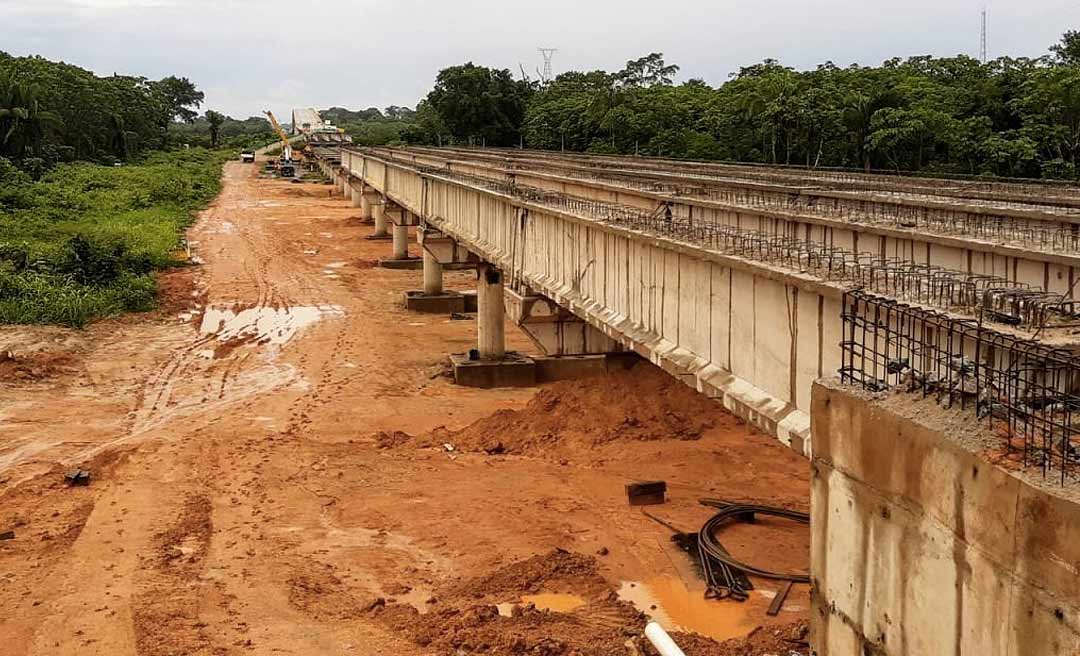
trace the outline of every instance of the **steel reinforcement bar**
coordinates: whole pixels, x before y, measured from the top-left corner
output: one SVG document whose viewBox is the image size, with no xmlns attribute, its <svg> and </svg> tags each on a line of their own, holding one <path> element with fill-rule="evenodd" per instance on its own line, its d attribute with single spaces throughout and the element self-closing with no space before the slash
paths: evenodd
<svg viewBox="0 0 1080 656">
<path fill-rule="evenodd" d="M 702 201 L 714 209 L 751 213 L 790 214 L 789 220 L 797 221 L 800 217 L 838 221 L 855 226 L 877 226 L 952 237 L 962 237 L 1059 253 L 1080 253 L 1080 210 L 1073 208 L 1046 208 L 995 201 L 972 203 L 897 192 L 862 194 L 846 192 L 825 192 L 803 187 L 781 187 L 731 178 L 704 178 L 675 174 L 595 168 L 548 162 L 522 164 L 489 155 L 473 155 L 471 160 L 458 160 L 457 163 L 479 163 L 490 168 L 493 176 L 508 178 L 517 175 L 539 174 L 615 186 L 646 193 L 668 196 L 675 203 Z M 404 150 L 379 149 L 380 155 L 404 162 L 411 161 Z M 446 158 L 446 153 L 432 152 L 423 151 L 428 158 Z M 452 167 L 455 160 L 446 160 Z"/>
<path fill-rule="evenodd" d="M 1001 437 L 1005 455 L 1018 455 L 1022 466 L 1040 468 L 1044 476 L 1058 475 L 1062 484 L 1080 478 L 1080 452 L 1076 451 L 1080 432 L 1080 358 L 1068 350 L 1001 332 L 972 320 L 961 319 L 855 289 L 844 294 L 842 308 L 843 336 L 841 344 L 842 364 L 839 371 L 842 381 L 875 392 L 894 390 L 935 398 L 942 406 L 971 411 Z"/>
</svg>

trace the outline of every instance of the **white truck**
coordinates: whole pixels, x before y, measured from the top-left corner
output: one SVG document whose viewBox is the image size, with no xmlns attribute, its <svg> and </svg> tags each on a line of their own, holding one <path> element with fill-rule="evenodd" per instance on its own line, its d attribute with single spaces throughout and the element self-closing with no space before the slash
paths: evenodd
<svg viewBox="0 0 1080 656">
<path fill-rule="evenodd" d="M 241 151 L 240 158 L 242 162 L 247 163 L 254 163 L 256 158 L 254 150 L 250 148 L 246 148 Z"/>
</svg>

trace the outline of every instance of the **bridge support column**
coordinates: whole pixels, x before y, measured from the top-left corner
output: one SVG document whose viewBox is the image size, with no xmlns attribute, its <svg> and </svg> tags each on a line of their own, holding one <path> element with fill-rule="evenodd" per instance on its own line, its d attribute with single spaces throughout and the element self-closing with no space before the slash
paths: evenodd
<svg viewBox="0 0 1080 656">
<path fill-rule="evenodd" d="M 345 199 L 351 201 L 353 196 L 353 188 L 352 190 L 350 175 L 348 174 L 344 174 L 342 182 L 342 189 L 343 195 Z"/>
<path fill-rule="evenodd" d="M 504 285 L 502 272 L 490 264 L 482 264 L 478 272 L 477 296 L 478 300 L 477 329 L 479 357 L 484 360 L 500 360 L 506 355 L 505 342 L 505 324 Z"/>
<path fill-rule="evenodd" d="M 410 291 L 405 292 L 405 305 L 408 310 L 425 313 L 446 314 L 463 313 L 476 310 L 476 295 L 444 290 L 443 275 L 444 267 L 456 270 L 476 267 L 472 256 L 466 250 L 459 248 L 454 240 L 428 225 L 422 225 L 417 228 L 417 238 L 422 254 L 423 276 L 424 286 L 422 290 Z"/>
<path fill-rule="evenodd" d="M 379 196 L 371 205 L 372 216 L 375 228 L 374 233 L 368 236 L 367 239 L 376 240 L 386 240 L 390 238 L 387 228 L 388 223 L 386 215 L 387 201 L 384 197 Z"/>
<path fill-rule="evenodd" d="M 351 207 L 356 208 L 361 208 L 363 199 L 362 182 L 360 188 L 355 187 L 351 187 L 350 189 Z"/>
<path fill-rule="evenodd" d="M 467 354 L 452 354 L 451 360 L 455 381 L 459 385 L 484 388 L 533 386 L 536 381 L 536 362 L 530 358 L 517 353 L 505 351 L 505 324 L 504 285 L 502 272 L 492 264 L 484 263 L 479 266 L 477 288 L 477 348 Z"/>
<path fill-rule="evenodd" d="M 430 296 L 442 295 L 443 291 L 443 270 L 441 264 L 432 253 L 425 249 L 422 251 L 423 267 L 424 294 Z"/>
<path fill-rule="evenodd" d="M 408 248 L 408 224 L 399 221 L 394 223 L 392 231 L 393 255 L 394 259 L 399 260 L 404 260 L 409 259 Z"/>
<path fill-rule="evenodd" d="M 421 268 L 421 260 L 415 257 L 411 257 L 408 252 L 408 228 L 416 222 L 413 215 L 407 210 L 399 206 L 393 206 L 385 211 L 392 225 L 393 255 L 390 259 L 380 259 L 379 264 L 383 268 L 415 270 Z"/>
<path fill-rule="evenodd" d="M 359 195 L 360 200 L 361 218 L 363 223 L 368 224 L 374 224 L 374 219 L 373 208 L 378 199 L 378 195 L 365 187 Z"/>
</svg>

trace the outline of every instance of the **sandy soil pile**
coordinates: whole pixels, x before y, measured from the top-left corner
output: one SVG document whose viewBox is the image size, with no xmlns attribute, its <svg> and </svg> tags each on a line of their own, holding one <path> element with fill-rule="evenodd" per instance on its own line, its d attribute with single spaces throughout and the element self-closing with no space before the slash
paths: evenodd
<svg viewBox="0 0 1080 656">
<path fill-rule="evenodd" d="M 647 620 L 630 605 L 617 600 L 607 587 L 593 558 L 558 549 L 507 566 L 490 573 L 447 586 L 439 593 L 431 611 L 422 615 L 411 606 L 381 602 L 373 605 L 371 611 L 392 630 L 403 634 L 418 645 L 442 653 L 537 654 L 548 656 L 570 655 L 597 656 L 623 652 L 628 636 L 639 634 Z M 571 589 L 588 599 L 586 605 L 572 612 L 555 612 L 539 610 L 529 604 L 515 607 L 511 616 L 500 615 L 496 604 L 515 601 L 523 595 L 542 591 L 554 592 Z"/>
<path fill-rule="evenodd" d="M 610 372 L 603 376 L 586 380 L 558 382 L 541 389 L 523 409 L 502 409 L 457 431 L 439 428 L 416 439 L 413 444 L 420 447 L 437 446 L 448 443 L 461 450 L 501 454 L 533 455 L 551 452 L 552 448 L 586 449 L 618 441 L 695 440 L 712 428 L 736 426 L 740 421 L 717 404 L 683 385 L 661 370 L 646 363 L 641 363 L 629 369 Z M 381 448 L 393 448 L 410 442 L 407 435 L 400 432 L 380 433 L 375 439 Z"/>
<path fill-rule="evenodd" d="M 47 379 L 61 374 L 74 372 L 77 368 L 77 361 L 69 354 L 61 352 L 57 353 L 39 352 L 35 353 L 17 354 L 10 351 L 0 351 L 0 382 L 17 383 L 24 383 Z"/>
</svg>

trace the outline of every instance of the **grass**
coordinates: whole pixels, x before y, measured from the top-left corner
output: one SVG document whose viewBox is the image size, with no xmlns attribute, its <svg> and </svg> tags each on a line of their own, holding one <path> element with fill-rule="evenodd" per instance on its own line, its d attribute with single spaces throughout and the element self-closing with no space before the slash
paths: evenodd
<svg viewBox="0 0 1080 656">
<path fill-rule="evenodd" d="M 31 181 L 0 160 L 0 324 L 56 324 L 81 327 L 91 321 L 132 311 L 148 311 L 156 306 L 156 285 L 152 272 L 182 263 L 181 237 L 197 211 L 207 205 L 219 192 L 221 167 L 233 153 L 194 149 L 152 154 L 134 166 L 110 167 L 81 163 L 60 165 L 39 182 Z"/>
</svg>

